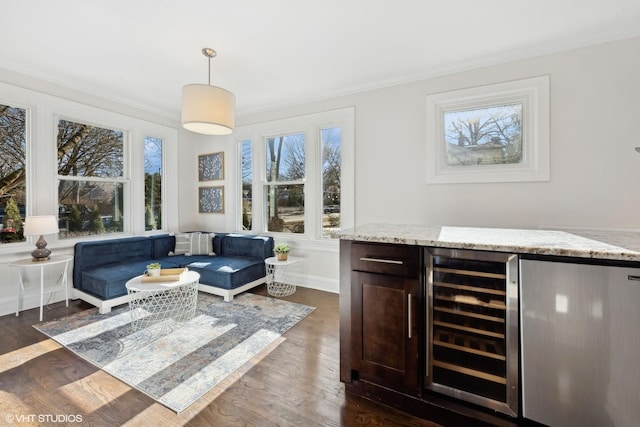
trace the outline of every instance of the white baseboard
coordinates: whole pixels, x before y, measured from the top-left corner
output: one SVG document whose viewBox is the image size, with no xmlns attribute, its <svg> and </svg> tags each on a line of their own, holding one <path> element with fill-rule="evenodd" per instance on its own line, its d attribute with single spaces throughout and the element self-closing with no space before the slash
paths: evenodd
<svg viewBox="0 0 640 427">
<path fill-rule="evenodd" d="M 319 276 L 314 276 L 299 274 L 293 274 L 292 277 L 293 281 L 297 286 L 309 288 L 332 293 L 339 293 L 339 280 L 335 279 L 329 279 L 325 277 Z"/>
<path fill-rule="evenodd" d="M 15 290 L 15 294 L 4 298 L 0 299 L 0 316 L 16 313 L 17 296 L 18 292 L 17 287 Z M 65 298 L 64 290 L 59 287 L 56 289 L 47 290 L 45 287 L 44 294 L 43 304 L 45 307 L 49 304 L 56 303 L 64 300 Z M 23 296 L 20 306 L 20 311 L 36 308 L 40 308 L 40 296 L 39 289 L 37 294 L 27 294 Z M 72 290 L 69 288 L 69 300 L 72 296 Z"/>
</svg>

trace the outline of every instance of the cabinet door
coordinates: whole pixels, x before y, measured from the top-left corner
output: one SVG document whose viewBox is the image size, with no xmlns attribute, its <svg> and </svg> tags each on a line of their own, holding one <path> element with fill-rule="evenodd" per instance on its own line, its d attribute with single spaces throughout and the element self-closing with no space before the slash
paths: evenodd
<svg viewBox="0 0 640 427">
<path fill-rule="evenodd" d="M 420 328 L 418 323 L 419 315 L 419 279 L 353 271 L 351 276 L 352 296 L 352 369 L 358 371 L 360 379 L 401 391 L 414 395 L 419 395 L 418 349 Z"/>
</svg>

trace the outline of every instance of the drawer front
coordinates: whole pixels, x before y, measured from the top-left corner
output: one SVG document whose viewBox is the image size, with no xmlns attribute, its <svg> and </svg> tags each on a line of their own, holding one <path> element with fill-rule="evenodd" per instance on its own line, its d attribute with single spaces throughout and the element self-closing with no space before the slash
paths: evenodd
<svg viewBox="0 0 640 427">
<path fill-rule="evenodd" d="M 419 277 L 420 273 L 420 247 L 416 246 L 389 244 L 361 243 L 353 243 L 351 250 L 351 266 L 352 270 L 408 277 Z"/>
</svg>

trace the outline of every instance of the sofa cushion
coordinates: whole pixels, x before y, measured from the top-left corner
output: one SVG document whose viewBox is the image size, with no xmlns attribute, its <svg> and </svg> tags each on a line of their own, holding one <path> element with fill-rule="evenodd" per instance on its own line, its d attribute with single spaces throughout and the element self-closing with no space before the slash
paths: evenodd
<svg viewBox="0 0 640 427">
<path fill-rule="evenodd" d="M 224 239 L 228 233 L 227 233 L 217 232 L 219 233 L 215 233 L 215 237 L 213 239 L 213 251 L 218 255 L 223 255 L 222 250 L 222 243 Z"/>
<path fill-rule="evenodd" d="M 112 264 L 127 263 L 140 261 L 146 264 L 152 257 L 152 240 L 146 237 L 130 237 L 96 241 L 79 242 L 74 246 L 73 286 L 84 289 L 84 284 L 81 275 L 82 272 L 90 270 L 96 267 Z M 145 270 L 143 269 L 137 274 L 140 274 Z M 78 285 L 82 283 L 82 287 Z"/>
<path fill-rule="evenodd" d="M 169 255 L 169 256 L 157 258 L 156 262 L 160 262 L 163 267 L 166 265 L 172 265 L 172 267 L 165 267 L 167 268 L 178 267 L 182 268 L 193 262 L 197 262 L 203 260 L 207 260 L 211 258 L 209 256 L 199 255 Z"/>
<path fill-rule="evenodd" d="M 176 238 L 175 236 L 168 234 L 163 234 L 159 235 L 153 235 L 148 238 L 152 241 L 153 245 L 152 257 L 155 258 L 165 257 L 168 256 L 169 252 L 173 251 L 175 246 Z"/>
<path fill-rule="evenodd" d="M 257 258 L 263 260 L 268 257 L 273 256 L 273 241 L 271 238 L 264 236 L 251 235 L 233 234 L 227 234 L 221 242 L 221 253 L 218 255 L 231 256 L 237 256 Z"/>
<path fill-rule="evenodd" d="M 128 294 L 125 285 L 128 280 L 144 273 L 147 265 L 153 262 L 159 262 L 162 268 L 176 268 L 181 266 L 168 260 L 155 260 L 138 261 L 131 263 L 123 263 L 107 265 L 87 270 L 82 272 L 82 290 L 94 295 L 102 299 L 109 299 Z"/>
<path fill-rule="evenodd" d="M 102 299 L 108 299 L 126 295 L 127 293 L 125 286 L 127 281 L 136 276 L 143 274 L 149 261 L 139 261 L 131 263 L 121 263 L 117 265 L 108 265 L 87 270 L 82 272 L 82 290 L 94 295 Z"/>
<path fill-rule="evenodd" d="M 190 270 L 197 271 L 200 275 L 200 283 L 209 285 L 225 289 L 233 289 L 253 281 L 264 277 L 266 273 L 264 261 L 263 259 L 244 257 L 236 257 L 216 256 L 192 262 L 186 265 Z"/>
</svg>

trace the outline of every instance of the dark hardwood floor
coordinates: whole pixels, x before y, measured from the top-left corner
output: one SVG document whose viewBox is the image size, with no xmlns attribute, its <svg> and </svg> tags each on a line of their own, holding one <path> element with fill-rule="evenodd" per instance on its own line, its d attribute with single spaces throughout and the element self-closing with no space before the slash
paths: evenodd
<svg viewBox="0 0 640 427">
<path fill-rule="evenodd" d="M 338 295 L 304 288 L 298 288 L 295 294 L 285 299 L 313 306 L 317 309 L 286 333 L 281 343 L 227 380 L 225 390 L 214 389 L 179 415 L 81 359 L 31 327 L 38 322 L 38 309 L 25 310 L 17 317 L 10 315 L 0 317 L 0 425 L 21 426 L 29 425 L 156 426 L 424 426 L 432 427 L 436 425 L 382 405 L 345 393 L 343 384 L 339 382 L 339 330 Z M 90 308 L 88 304 L 78 300 L 70 302 L 68 309 L 62 302 L 45 307 L 45 321 Z M 266 295 L 265 287 L 260 287 L 252 292 Z"/>
</svg>

